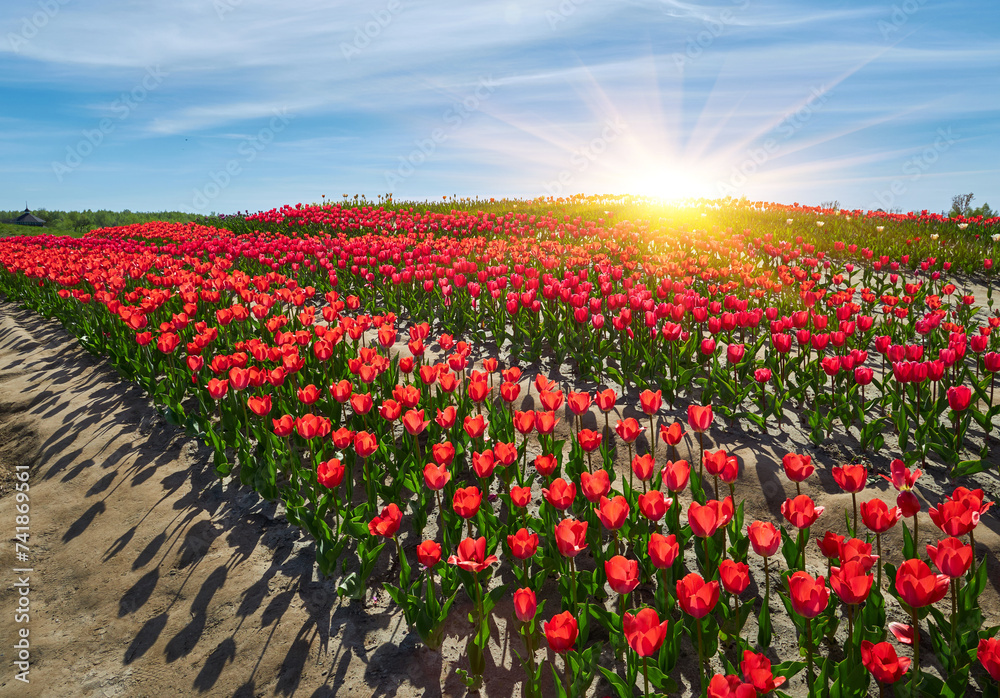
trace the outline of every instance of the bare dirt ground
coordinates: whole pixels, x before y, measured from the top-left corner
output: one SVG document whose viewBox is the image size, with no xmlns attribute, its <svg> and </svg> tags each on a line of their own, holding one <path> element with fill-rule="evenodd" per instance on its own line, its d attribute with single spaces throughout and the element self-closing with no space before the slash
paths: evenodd
<svg viewBox="0 0 1000 698">
<path fill-rule="evenodd" d="M 106 362 L 90 357 L 58 325 L 0 302 L 0 529 L 4 547 L 0 560 L 0 696 L 369 696 L 466 695 L 454 668 L 463 666 L 469 604 L 459 596 L 441 653 L 425 649 L 384 592 L 374 585 L 366 603 L 351 603 L 337 597 L 333 583 L 319 578 L 310 541 L 287 523 L 279 511 L 233 480 L 219 480 L 211 466 L 211 453 L 160 418 L 141 390 L 124 382 Z M 790 451 L 810 453 L 818 467 L 806 490 L 827 510 L 813 528 L 813 541 L 828 529 L 844 534 L 844 513 L 852 503 L 834 484 L 829 468 L 856 458 L 850 436 L 814 448 L 796 424 L 762 437 L 749 425 L 725 428 L 718 417 L 705 447 L 724 448 L 739 456 L 746 468 L 736 485 L 737 498 L 746 498 L 746 518 L 781 522 L 780 503 L 796 491 L 780 469 L 781 456 Z M 989 501 L 1000 496 L 995 448 L 990 472 L 953 484 L 940 470 L 923 476 L 916 487 L 923 506 L 918 550 L 940 538 L 925 511 L 957 484 L 985 487 Z M 1000 518 L 993 507 L 975 533 L 979 555 L 989 567 L 989 583 L 981 601 L 988 625 L 1000 624 Z M 510 645 L 493 643 L 483 696 L 519 696 L 522 671 Z M 15 475 L 17 465 L 30 466 L 30 535 L 28 560 L 15 561 Z M 776 639 L 768 654 L 780 662 L 796 652 L 794 631 L 777 598 L 771 598 Z M 30 684 L 15 680 L 16 632 L 30 629 Z M 24 575 L 30 578 L 30 622 L 12 622 L 20 594 L 15 584 Z M 882 541 L 887 561 L 901 560 L 901 533 L 898 525 Z M 891 503 L 896 494 L 884 480 L 872 478 L 860 499 L 879 496 Z M 763 566 L 751 553 L 753 582 L 744 599 L 762 594 Z M 686 692 L 697 680 L 692 662 L 683 660 L 675 675 Z M 611 418 L 639 416 L 637 395 L 628 394 Z M 894 443 L 871 457 L 873 468 L 887 474 Z M 827 564 L 811 541 L 807 569 L 825 575 Z M 497 638 L 512 610 L 506 598 L 496 610 Z M 661 419 L 683 421 L 687 402 L 683 401 Z M 897 605 L 889 600 L 890 620 L 905 620 Z M 385 559 L 376 580 L 394 577 Z M 925 666 L 934 667 L 925 628 Z M 584 426 L 603 427 L 603 418 L 592 414 Z M 794 695 L 803 692 L 801 675 L 788 687 Z M 591 693 L 602 696 L 611 692 L 597 680 Z M 752 617 L 744 637 L 757 636 Z M 566 437 L 571 420 L 564 416 L 560 426 Z M 680 446 L 682 458 L 693 444 L 689 439 Z M 557 602 L 551 601 L 544 617 L 551 617 Z M 624 456 L 616 466 L 627 473 Z"/>
</svg>

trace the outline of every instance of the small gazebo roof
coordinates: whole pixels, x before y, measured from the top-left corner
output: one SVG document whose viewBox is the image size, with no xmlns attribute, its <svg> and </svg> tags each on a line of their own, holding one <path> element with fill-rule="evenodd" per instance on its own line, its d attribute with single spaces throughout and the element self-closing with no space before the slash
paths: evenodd
<svg viewBox="0 0 1000 698">
<path fill-rule="evenodd" d="M 44 220 L 32 214 L 27 206 L 23 213 L 11 222 L 11 223 L 19 225 L 40 226 L 45 224 Z"/>
</svg>

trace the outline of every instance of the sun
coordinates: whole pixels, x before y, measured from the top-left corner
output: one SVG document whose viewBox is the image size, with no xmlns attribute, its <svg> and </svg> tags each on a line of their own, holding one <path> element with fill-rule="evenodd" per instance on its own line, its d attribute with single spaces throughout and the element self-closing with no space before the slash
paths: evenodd
<svg viewBox="0 0 1000 698">
<path fill-rule="evenodd" d="M 636 168 L 634 172 L 623 179 L 620 187 L 627 193 L 667 202 L 676 203 L 691 199 L 715 197 L 711 183 L 698 168 L 677 165 L 671 166 L 653 165 Z"/>
</svg>

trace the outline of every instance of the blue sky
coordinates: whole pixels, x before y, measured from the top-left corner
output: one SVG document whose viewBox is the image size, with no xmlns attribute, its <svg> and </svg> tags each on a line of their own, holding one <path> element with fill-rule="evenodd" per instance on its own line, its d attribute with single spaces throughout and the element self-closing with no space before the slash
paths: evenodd
<svg viewBox="0 0 1000 698">
<path fill-rule="evenodd" d="M 1 209 L 32 208 L 166 210 L 236 212 L 358 194 L 393 193 L 396 199 L 638 193 L 668 198 L 725 195 L 811 204 L 834 200 L 848 208 L 946 210 L 954 194 L 969 192 L 1000 208 L 1000 6 L 993 2 L 926 0 L 803 3 L 789 0 L 720 0 L 714 3 L 576 0 L 482 1 L 460 4 L 414 0 L 273 3 L 260 0 L 8 0 L 0 6 L 0 171 Z"/>
</svg>

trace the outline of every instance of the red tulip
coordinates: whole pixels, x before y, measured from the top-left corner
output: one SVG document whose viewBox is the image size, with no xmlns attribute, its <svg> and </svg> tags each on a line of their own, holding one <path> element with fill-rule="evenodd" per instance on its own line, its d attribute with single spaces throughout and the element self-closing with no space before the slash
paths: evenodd
<svg viewBox="0 0 1000 698">
<path fill-rule="evenodd" d="M 885 533 L 895 525 L 903 515 L 899 506 L 890 508 L 880 499 L 875 498 L 861 504 L 860 509 L 863 522 L 871 531 L 877 534 Z"/>
<path fill-rule="evenodd" d="M 521 588 L 514 592 L 513 600 L 516 617 L 522 622 L 530 622 L 535 616 L 537 612 L 537 601 L 536 596 L 533 590 L 529 588 Z"/>
<path fill-rule="evenodd" d="M 964 501 L 955 501 L 947 498 L 938 508 L 930 508 L 928 512 L 933 523 L 947 535 L 955 537 L 967 534 L 977 526 L 980 518 L 980 510 L 969 508 Z"/>
<path fill-rule="evenodd" d="M 680 442 L 684 435 L 683 426 L 678 422 L 674 422 L 669 427 L 666 425 L 661 425 L 660 430 L 660 438 L 669 445 L 674 446 Z"/>
<path fill-rule="evenodd" d="M 658 412 L 662 405 L 662 391 L 658 389 L 655 393 L 647 389 L 642 392 L 639 397 L 641 407 L 644 413 L 648 415 L 653 415 Z"/>
<path fill-rule="evenodd" d="M 689 405 L 688 410 L 688 423 L 692 430 L 700 433 L 708 430 L 713 420 L 713 413 L 711 405 L 705 406 Z"/>
<path fill-rule="evenodd" d="M 530 503 L 531 497 L 531 490 L 530 486 L 512 486 L 510 490 L 511 501 L 514 506 L 524 508 Z"/>
<path fill-rule="evenodd" d="M 735 561 L 727 558 L 720 563 L 719 568 L 719 573 L 722 584 L 726 591 L 732 594 L 737 595 L 741 594 L 749 586 L 750 578 L 748 565 L 744 563 Z"/>
<path fill-rule="evenodd" d="M 829 597 L 829 589 L 826 587 L 822 576 L 814 578 L 806 572 L 800 570 L 793 573 L 787 580 L 789 589 L 791 602 L 794 610 L 797 614 L 805 618 L 814 618 L 827 608 Z"/>
<path fill-rule="evenodd" d="M 586 452 L 591 452 L 599 448 L 602 440 L 604 436 L 599 431 L 595 431 L 588 429 L 581 429 L 577 435 L 578 441 L 582 449 Z"/>
<path fill-rule="evenodd" d="M 417 546 L 417 553 L 418 561 L 426 567 L 430 568 L 440 562 L 442 551 L 440 544 L 432 540 L 426 540 Z"/>
<path fill-rule="evenodd" d="M 402 405 L 392 398 L 385 400 L 379 408 L 379 413 L 382 418 L 389 422 L 395 422 L 401 416 L 402 410 Z"/>
<path fill-rule="evenodd" d="M 939 542 L 937 546 L 927 545 L 926 549 L 929 558 L 940 571 L 952 579 L 964 576 L 971 566 L 973 555 L 972 547 L 953 537 L 949 537 Z"/>
<path fill-rule="evenodd" d="M 809 496 L 804 494 L 796 497 L 787 499 L 781 506 L 781 511 L 786 520 L 795 527 L 801 529 L 811 526 L 824 511 L 824 507 L 821 506 L 817 507 Z"/>
<path fill-rule="evenodd" d="M 648 543 L 648 552 L 653 565 L 658 568 L 663 569 L 670 567 L 676 559 L 679 553 L 679 546 L 673 533 L 668 536 L 664 536 L 658 533 L 652 533 Z"/>
<path fill-rule="evenodd" d="M 609 584 L 614 591 L 619 594 L 629 594 L 638 586 L 639 580 L 638 562 L 634 560 L 629 560 L 620 555 L 616 555 L 604 562 L 606 576 Z"/>
<path fill-rule="evenodd" d="M 894 459 L 890 465 L 891 476 L 882 475 L 882 477 L 892 483 L 895 489 L 900 492 L 912 489 L 915 485 L 916 480 L 920 477 L 922 471 L 918 469 L 911 471 L 901 459 Z"/>
<path fill-rule="evenodd" d="M 702 506 L 696 501 L 692 501 L 689 506 L 688 521 L 695 536 L 703 538 L 711 537 L 721 527 L 726 525 L 732 517 L 733 511 L 732 499 L 728 497 L 721 501 L 715 500 L 709 500 Z"/>
<path fill-rule="evenodd" d="M 707 689 L 707 698 L 756 698 L 757 692 L 753 684 L 741 682 L 740 676 L 716 674 L 710 679 Z"/>
<path fill-rule="evenodd" d="M 439 466 L 432 463 L 426 463 L 423 473 L 426 486 L 433 491 L 441 490 L 450 479 L 450 474 L 448 471 L 447 466 L 443 464 Z"/>
<path fill-rule="evenodd" d="M 867 470 L 864 465 L 856 464 L 833 467 L 833 476 L 838 485 L 844 492 L 855 493 L 859 492 L 864 489 L 867 478 Z"/>
<path fill-rule="evenodd" d="M 839 560 L 841 555 L 841 545 L 844 540 L 844 536 L 832 532 L 828 530 L 823 537 L 817 540 L 817 544 L 821 551 L 824 557 L 833 560 Z"/>
<path fill-rule="evenodd" d="M 863 640 L 861 644 L 861 653 L 862 663 L 879 683 L 895 683 L 906 673 L 910 666 L 911 658 L 897 656 L 895 649 L 889 642 L 882 642 L 874 644 L 867 640 Z"/>
<path fill-rule="evenodd" d="M 966 410 L 969 406 L 971 402 L 972 390 L 967 386 L 954 386 L 947 389 L 947 398 L 950 408 L 956 412 L 960 412 Z"/>
<path fill-rule="evenodd" d="M 369 531 L 371 535 L 389 538 L 393 537 L 399 529 L 402 519 L 402 513 L 399 508 L 395 503 L 391 503 L 383 508 L 380 514 L 373 518 L 368 525 Z"/>
<path fill-rule="evenodd" d="M 442 465 L 449 466 L 456 455 L 455 449 L 451 442 L 435 443 L 431 446 L 432 457 L 437 464 Z"/>
<path fill-rule="evenodd" d="M 1000 681 L 1000 638 L 991 638 L 981 639 L 978 645 L 977 654 L 978 659 L 986 670 L 994 680 Z"/>
<path fill-rule="evenodd" d="M 670 507 L 673 500 L 664 496 L 663 493 L 657 490 L 651 490 L 638 497 L 638 504 L 640 511 L 644 517 L 653 522 L 659 521 Z"/>
<path fill-rule="evenodd" d="M 591 396 L 589 392 L 576 392 L 570 391 L 567 396 L 567 403 L 570 408 L 575 414 L 580 415 L 588 411 L 591 403 Z"/>
<path fill-rule="evenodd" d="M 358 456 L 362 458 L 366 458 L 376 452 L 378 448 L 378 443 L 375 436 L 365 431 L 359 431 L 354 434 L 354 447 Z"/>
<path fill-rule="evenodd" d="M 703 617 L 713 610 L 719 599 L 719 582 L 714 580 L 707 582 L 697 573 L 690 573 L 676 583 L 678 601 L 683 611 L 694 618 L 699 619 Z"/>
<path fill-rule="evenodd" d="M 514 534 L 507 536 L 507 542 L 512 554 L 516 559 L 523 560 L 531 557 L 536 553 L 539 543 L 539 536 L 535 533 L 529 531 L 525 528 L 521 528 Z"/>
<path fill-rule="evenodd" d="M 485 420 L 480 414 L 476 416 L 468 416 L 464 418 L 463 428 L 470 438 L 474 439 L 482 437 L 487 426 Z"/>
<path fill-rule="evenodd" d="M 744 650 L 743 659 L 739 667 L 745 680 L 753 685 L 758 695 L 764 695 L 773 691 L 786 681 L 785 677 L 774 677 L 771 662 L 765 655 L 756 653 L 749 650 Z"/>
<path fill-rule="evenodd" d="M 661 475 L 664 483 L 669 491 L 676 493 L 684 489 L 687 485 L 690 474 L 690 466 L 686 460 L 680 460 L 676 461 L 668 461 L 661 471 Z M 640 479 L 644 479 L 640 475 Z"/>
<path fill-rule="evenodd" d="M 333 489 L 340 485 L 344 478 L 345 470 L 339 459 L 333 459 L 320 463 L 317 469 L 317 480 L 320 485 L 329 489 Z"/>
<path fill-rule="evenodd" d="M 640 657 L 649 657 L 657 654 L 666 637 L 669 621 L 665 620 L 661 622 L 655 610 L 648 608 L 644 608 L 634 615 L 626 612 L 623 619 L 623 630 L 629 645 Z"/>
<path fill-rule="evenodd" d="M 787 477 L 794 482 L 803 482 L 814 472 L 815 468 L 811 461 L 811 456 L 790 453 L 783 457 L 783 467 Z"/>
<path fill-rule="evenodd" d="M 859 604 L 864 602 L 867 598 L 874 581 L 874 575 L 870 574 L 863 564 L 855 560 L 847 562 L 838 567 L 832 567 L 830 579 L 830 586 L 840 599 L 847 604 Z"/>
<path fill-rule="evenodd" d="M 739 363 L 743 358 L 745 354 L 745 344 L 732 344 L 732 343 L 727 346 L 727 359 L 728 363 L 735 364 Z"/>
<path fill-rule="evenodd" d="M 706 450 L 703 456 L 703 463 L 706 471 L 713 476 L 718 476 L 722 471 L 726 465 L 727 453 L 724 449 L 713 452 Z"/>
<path fill-rule="evenodd" d="M 423 419 L 425 410 L 419 410 L 409 409 L 403 416 L 402 423 L 406 431 L 411 435 L 415 436 L 423 432 L 431 421 Z"/>
<path fill-rule="evenodd" d="M 781 542 L 781 537 L 779 532 L 773 523 L 769 522 L 756 521 L 748 525 L 747 532 L 752 547 L 755 553 L 763 557 L 769 557 L 774 555 L 780 546 Z"/>
<path fill-rule="evenodd" d="M 478 487 L 474 486 L 463 488 L 457 488 L 453 498 L 453 507 L 456 513 L 463 518 L 468 519 L 475 517 L 479 510 L 482 499 L 482 495 Z"/>
<path fill-rule="evenodd" d="M 653 476 L 656 464 L 652 455 L 648 453 L 641 456 L 637 455 L 633 457 L 631 464 L 632 471 L 637 478 L 643 482 L 650 480 Z"/>
<path fill-rule="evenodd" d="M 615 428 L 616 434 L 626 443 L 633 443 L 644 430 L 634 418 L 626 418 L 628 419 L 618 421 Z"/>
<path fill-rule="evenodd" d="M 603 391 L 597 391 L 595 394 L 595 400 L 600 410 L 606 413 L 611 411 L 614 407 L 617 400 L 617 395 L 613 389 L 609 388 Z"/>
<path fill-rule="evenodd" d="M 558 465 L 558 463 L 554 455 L 550 454 L 540 454 L 534 458 L 533 464 L 537 472 L 544 477 L 550 476 L 555 470 Z"/>
<path fill-rule="evenodd" d="M 448 558 L 448 563 L 459 567 L 473 573 L 478 573 L 499 560 L 496 555 L 486 556 L 486 537 L 481 537 L 477 539 L 465 538 L 460 542 L 457 555 L 453 555 Z"/>
<path fill-rule="evenodd" d="M 577 487 L 575 483 L 565 481 L 562 477 L 554 479 L 549 487 L 541 489 L 543 496 L 548 503 L 559 510 L 565 510 L 571 506 L 576 496 Z"/>
<path fill-rule="evenodd" d="M 539 411 L 535 413 L 535 429 L 540 434 L 552 434 L 555 426 L 560 420 L 556 418 L 554 412 L 550 411 Z"/>
<path fill-rule="evenodd" d="M 628 517 L 630 508 L 624 496 L 618 495 L 611 499 L 605 497 L 601 497 L 599 507 L 594 510 L 604 527 L 608 530 L 618 530 L 623 526 Z"/>
<path fill-rule="evenodd" d="M 552 650 L 557 653 L 564 653 L 572 649 L 578 636 L 578 622 L 569 610 L 556 615 L 548 622 L 543 625 L 543 631 Z"/>
<path fill-rule="evenodd" d="M 443 410 L 441 408 L 437 408 L 435 420 L 434 418 L 435 423 L 443 429 L 450 429 L 455 423 L 457 416 L 457 410 L 454 405 L 450 405 Z"/>
<path fill-rule="evenodd" d="M 948 591 L 950 580 L 946 575 L 942 574 L 937 575 L 933 574 L 926 562 L 919 559 L 908 559 L 901 564 L 897 572 L 895 586 L 902 600 L 913 608 L 920 608 L 935 603 L 943 598 Z"/>
<path fill-rule="evenodd" d="M 555 537 L 558 550 L 565 557 L 574 557 L 587 547 L 586 536 L 588 522 L 568 518 L 559 522 L 555 528 Z"/>
<path fill-rule="evenodd" d="M 601 469 L 592 474 L 585 471 L 581 474 L 581 487 L 587 500 L 592 503 L 597 503 L 610 492 L 610 480 L 607 471 Z"/>
<path fill-rule="evenodd" d="M 871 555 L 873 545 L 856 538 L 841 540 L 839 547 L 839 558 L 841 563 L 845 564 L 852 561 L 858 561 L 866 570 L 870 570 L 878 559 L 878 555 Z"/>
</svg>

